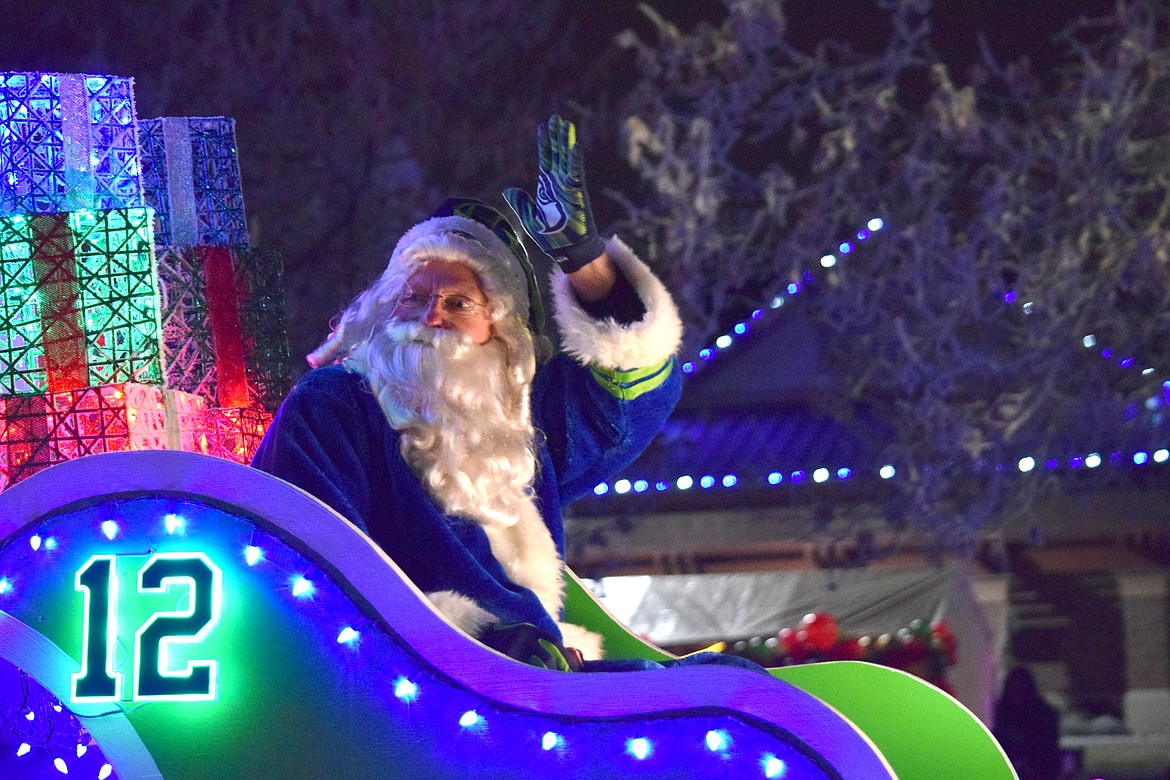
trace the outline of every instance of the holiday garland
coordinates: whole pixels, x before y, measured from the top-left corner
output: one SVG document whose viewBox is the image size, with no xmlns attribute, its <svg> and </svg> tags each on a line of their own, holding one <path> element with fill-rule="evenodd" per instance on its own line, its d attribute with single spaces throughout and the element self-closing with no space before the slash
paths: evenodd
<svg viewBox="0 0 1170 780">
<path fill-rule="evenodd" d="M 774 667 L 828 661 L 864 661 L 899 669 L 915 675 L 949 692 L 946 669 L 957 662 L 957 640 L 945 621 L 914 619 L 909 625 L 891 633 L 852 635 L 842 633 L 835 618 L 826 612 L 807 613 L 796 628 L 784 627 L 771 637 L 754 637 L 725 644 L 724 652 L 752 660 L 766 667 Z"/>
</svg>

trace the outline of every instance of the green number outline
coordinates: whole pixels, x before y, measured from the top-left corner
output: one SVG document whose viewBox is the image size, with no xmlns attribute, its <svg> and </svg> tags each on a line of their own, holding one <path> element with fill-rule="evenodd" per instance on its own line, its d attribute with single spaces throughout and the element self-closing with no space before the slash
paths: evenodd
<svg viewBox="0 0 1170 780">
<path fill-rule="evenodd" d="M 213 700 L 217 697 L 218 662 L 214 660 L 188 661 L 184 670 L 169 670 L 168 658 L 173 644 L 196 644 L 204 640 L 219 622 L 222 605 L 222 571 L 204 553 L 155 553 L 138 572 L 138 593 L 168 593 L 172 586 L 187 586 L 189 595 L 188 607 L 183 610 L 155 612 L 135 633 L 134 656 L 134 701 L 180 700 L 185 701 Z M 190 564 L 201 564 L 202 572 L 190 570 Z"/>
</svg>

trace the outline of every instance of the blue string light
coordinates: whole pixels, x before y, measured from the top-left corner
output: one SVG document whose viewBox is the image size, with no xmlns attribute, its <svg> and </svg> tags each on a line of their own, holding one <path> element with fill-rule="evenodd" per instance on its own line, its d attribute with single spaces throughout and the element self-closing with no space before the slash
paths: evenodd
<svg viewBox="0 0 1170 780">
<path fill-rule="evenodd" d="M 703 363 L 711 361 L 718 352 L 730 348 L 738 338 L 743 337 L 751 330 L 747 322 L 740 322 L 733 326 L 732 332 L 718 336 L 712 345 L 699 349 L 696 360 L 687 361 L 682 364 L 683 374 L 688 375 L 695 373 Z M 774 310 L 783 307 L 787 297 L 798 295 L 802 290 L 805 283 L 814 281 L 816 277 L 808 269 L 800 274 L 800 281 L 794 281 L 787 284 L 784 289 L 786 295 L 778 295 L 771 300 L 770 308 Z M 827 253 L 820 257 L 819 265 L 826 269 L 835 266 L 838 261 L 838 254 L 842 257 L 850 254 L 856 250 L 856 245 L 848 240 L 838 244 L 837 254 Z M 879 218 L 873 218 L 866 223 L 866 227 L 858 230 L 855 234 L 856 242 L 865 242 L 875 233 L 883 229 L 885 223 Z M 765 310 L 760 308 L 752 311 L 751 320 L 758 320 L 764 316 Z"/>
<path fill-rule="evenodd" d="M 728 474 L 718 477 L 709 474 L 700 476 L 697 480 L 690 475 L 681 475 L 673 480 L 659 480 L 654 483 L 655 492 L 664 493 L 673 489 L 683 492 L 695 487 L 706 490 L 721 486 L 726 489 L 745 487 L 793 485 L 815 484 L 822 485 L 833 481 L 844 482 L 868 473 L 886 481 L 896 478 L 899 471 L 891 464 L 886 464 L 875 470 L 866 471 L 847 466 L 835 468 L 819 467 L 810 470 L 772 471 L 758 478 L 745 480 L 734 474 Z M 1141 450 L 1128 454 L 1119 451 L 1112 452 L 1107 459 L 1096 451 L 1063 459 L 1048 458 L 1043 461 L 1044 468 L 1050 471 L 1065 467 L 1069 469 L 1096 469 L 1107 464 L 1114 467 L 1132 465 L 1163 464 L 1170 462 L 1170 448 L 1162 448 L 1149 452 Z M 1022 456 L 1012 464 L 999 463 L 989 466 L 996 471 L 1008 471 L 1012 469 L 1022 474 L 1034 472 L 1041 461 L 1032 456 Z M 614 493 L 629 493 L 631 484 L 636 493 L 648 492 L 649 481 L 642 479 L 632 482 L 626 478 L 615 482 Z M 592 490 L 596 496 L 603 496 L 611 492 L 608 484 L 600 483 Z M 979 468 L 987 468 L 988 464 L 983 463 Z"/>
</svg>

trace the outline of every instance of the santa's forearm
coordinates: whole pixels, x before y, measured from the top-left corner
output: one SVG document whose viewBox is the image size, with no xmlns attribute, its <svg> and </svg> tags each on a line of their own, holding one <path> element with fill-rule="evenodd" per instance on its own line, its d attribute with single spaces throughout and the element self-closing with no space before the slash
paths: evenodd
<svg viewBox="0 0 1170 780">
<path fill-rule="evenodd" d="M 567 275 L 576 297 L 583 302 L 595 302 L 601 300 L 609 294 L 614 284 L 617 272 L 615 267 L 607 252 L 603 252 L 599 257 Z"/>
</svg>

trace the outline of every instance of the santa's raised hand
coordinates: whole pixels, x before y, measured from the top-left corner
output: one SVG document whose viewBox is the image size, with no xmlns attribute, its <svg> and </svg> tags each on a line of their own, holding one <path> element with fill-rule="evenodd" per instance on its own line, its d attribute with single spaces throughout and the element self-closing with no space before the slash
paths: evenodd
<svg viewBox="0 0 1170 780">
<path fill-rule="evenodd" d="M 605 245 L 595 226 L 585 183 L 581 148 L 578 144 L 575 124 L 555 114 L 537 130 L 539 170 L 535 199 L 521 188 L 509 188 L 502 194 L 520 220 L 522 226 L 536 244 L 568 273 L 572 273 L 601 256 L 605 251 Z"/>
</svg>

